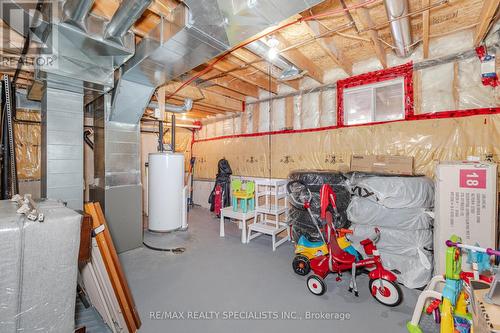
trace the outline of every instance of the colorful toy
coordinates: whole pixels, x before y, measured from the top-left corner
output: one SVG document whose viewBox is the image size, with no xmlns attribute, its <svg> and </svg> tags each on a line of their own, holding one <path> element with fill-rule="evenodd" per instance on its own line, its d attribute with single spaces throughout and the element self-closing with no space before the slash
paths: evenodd
<svg viewBox="0 0 500 333">
<path fill-rule="evenodd" d="M 369 269 L 369 288 L 372 295 L 376 300 L 382 304 L 389 306 L 397 306 L 402 300 L 402 293 L 396 281 L 396 276 L 391 272 L 385 269 L 382 264 L 380 256 L 374 243 L 378 240 L 380 233 L 379 229 L 375 229 L 375 237 L 370 239 L 366 239 L 361 242 L 368 258 L 366 259 L 359 259 L 357 252 L 349 253 L 350 249 L 350 242 L 345 238 L 346 234 L 351 233 L 343 229 L 336 230 L 333 222 L 339 215 L 337 210 L 336 201 L 336 194 L 328 184 L 322 186 L 320 193 L 321 211 L 320 218 L 326 222 L 326 240 L 316 223 L 318 229 L 322 238 L 328 247 L 328 254 L 321 255 L 310 259 L 310 267 L 314 274 L 310 275 L 307 280 L 307 285 L 310 291 L 316 295 L 323 295 L 326 291 L 326 285 L 323 279 L 330 273 L 337 273 L 336 281 L 340 281 L 344 271 L 350 271 L 352 276 L 348 290 L 358 296 L 358 291 L 356 281 L 356 271 L 360 268 L 365 268 Z M 295 187 L 306 186 L 298 182 L 293 182 Z M 295 190 L 294 193 L 304 193 L 304 190 L 299 191 Z M 339 243 L 339 240 L 343 244 L 344 250 Z M 297 202 L 295 198 L 291 199 Z M 308 202 L 305 206 L 309 206 Z"/>
<path fill-rule="evenodd" d="M 310 203 L 312 195 L 306 185 L 298 181 L 292 181 L 287 184 L 287 191 L 291 200 L 291 202 L 296 208 L 306 210 L 319 234 L 321 239 L 320 241 L 310 241 L 305 235 L 301 235 L 295 248 L 295 256 L 292 262 L 292 268 L 296 274 L 304 276 L 310 272 L 310 260 L 315 257 L 327 254 L 328 250 L 323 234 L 323 233 L 310 209 Z"/>
<path fill-rule="evenodd" d="M 434 299 L 426 309 L 427 314 L 433 313 L 435 321 L 440 324 L 440 333 L 466 333 L 471 332 L 472 321 L 471 316 L 467 311 L 467 302 L 469 297 L 467 293 L 469 283 L 471 279 L 480 280 L 491 283 L 491 277 L 479 274 L 492 268 L 489 262 L 489 256 L 494 255 L 500 256 L 500 251 L 462 244 L 460 237 L 454 235 L 445 243 L 448 247 L 446 254 L 446 267 L 444 276 L 440 275 L 433 277 L 424 291 L 420 294 L 411 320 L 407 325 L 407 330 L 411 333 L 423 333 L 419 326 L 422 310 L 429 299 Z M 462 272 L 462 249 L 466 249 L 469 252 L 468 257 L 468 262 L 472 264 L 473 272 Z M 442 293 L 437 291 L 438 284 L 445 284 Z"/>
<path fill-rule="evenodd" d="M 232 203 L 233 211 L 238 211 L 238 202 L 240 202 L 243 213 L 246 213 L 249 209 L 250 211 L 254 210 L 255 202 L 255 183 L 252 181 L 248 181 L 244 183 L 239 179 L 235 179 L 231 181 L 232 199 Z"/>
</svg>

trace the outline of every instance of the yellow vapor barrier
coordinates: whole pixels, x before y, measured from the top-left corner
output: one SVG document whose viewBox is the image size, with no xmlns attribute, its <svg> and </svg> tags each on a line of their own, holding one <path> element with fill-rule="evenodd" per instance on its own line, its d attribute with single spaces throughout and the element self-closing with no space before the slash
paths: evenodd
<svg viewBox="0 0 500 333">
<path fill-rule="evenodd" d="M 196 157 L 195 174 L 197 178 L 215 178 L 218 160 L 224 157 L 228 160 L 235 175 L 262 177 L 286 178 L 290 171 L 300 169 L 319 169 L 348 171 L 352 154 L 378 154 L 414 156 L 414 173 L 433 177 L 436 162 L 446 160 L 463 160 L 472 155 L 485 159 L 491 155 L 496 162 L 500 157 L 500 114 L 463 117 L 394 122 L 383 124 L 341 128 L 321 131 L 231 138 L 194 142 L 192 155 Z"/>
<path fill-rule="evenodd" d="M 40 124 L 36 123 L 24 122 L 23 121 L 40 122 L 40 113 L 35 111 L 29 111 L 17 110 L 16 115 L 18 122 L 14 122 L 15 146 L 17 172 L 19 180 L 33 180 L 40 179 L 41 135 L 41 129 Z"/>
</svg>

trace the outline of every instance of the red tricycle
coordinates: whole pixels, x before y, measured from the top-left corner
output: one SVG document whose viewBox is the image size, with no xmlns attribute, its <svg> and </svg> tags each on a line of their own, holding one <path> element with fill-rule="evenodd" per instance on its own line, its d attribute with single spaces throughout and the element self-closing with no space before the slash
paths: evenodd
<svg viewBox="0 0 500 333">
<path fill-rule="evenodd" d="M 339 241 L 346 242 L 341 240 L 348 231 L 344 229 L 337 229 L 334 224 L 334 220 L 339 216 L 336 203 L 336 194 L 328 184 L 324 184 L 320 191 L 320 218 L 326 224 L 322 231 L 325 232 L 326 237 L 323 237 L 328 247 L 328 254 L 315 257 L 310 260 L 310 268 L 314 273 L 307 278 L 307 285 L 310 291 L 316 295 L 323 295 L 327 288 L 324 280 L 329 273 L 337 273 L 336 281 L 340 281 L 344 271 L 350 271 L 352 275 L 349 287 L 349 291 L 358 296 L 358 291 L 356 281 L 356 271 L 363 268 L 368 271 L 369 281 L 369 289 L 373 297 L 380 303 L 384 305 L 393 307 L 399 305 L 402 300 L 402 292 L 397 282 L 396 276 L 390 271 L 384 268 L 382 262 L 380 255 L 375 244 L 379 240 L 380 232 L 376 227 L 374 237 L 366 239 L 360 242 L 363 248 L 367 258 L 363 259 L 359 256 L 348 252 L 339 245 Z M 306 186 L 297 181 L 293 185 L 295 194 L 302 192 L 302 198 L 309 196 L 303 193 L 310 193 Z"/>
</svg>

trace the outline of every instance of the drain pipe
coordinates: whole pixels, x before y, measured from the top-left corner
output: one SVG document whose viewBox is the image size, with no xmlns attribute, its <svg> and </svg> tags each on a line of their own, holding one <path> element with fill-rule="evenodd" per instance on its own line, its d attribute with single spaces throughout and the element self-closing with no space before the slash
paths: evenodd
<svg viewBox="0 0 500 333">
<path fill-rule="evenodd" d="M 172 153 L 175 153 L 175 139 L 176 129 L 175 131 L 176 123 L 176 118 L 175 114 L 172 114 L 171 119 L 171 149 Z"/>
<path fill-rule="evenodd" d="M 383 0 L 390 23 L 391 32 L 395 47 L 395 52 L 398 57 L 408 57 L 412 51 L 412 40 L 409 16 L 408 15 L 409 11 L 408 0 Z"/>
</svg>

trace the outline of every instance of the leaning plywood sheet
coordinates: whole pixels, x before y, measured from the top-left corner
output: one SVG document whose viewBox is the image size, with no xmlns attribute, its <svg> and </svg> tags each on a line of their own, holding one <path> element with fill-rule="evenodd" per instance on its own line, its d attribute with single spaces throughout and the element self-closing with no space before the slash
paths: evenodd
<svg viewBox="0 0 500 333">
<path fill-rule="evenodd" d="M 85 206 L 85 211 L 92 216 L 94 232 L 97 233 L 95 237 L 109 278 L 113 287 L 114 292 L 117 298 L 129 332 L 136 332 L 141 324 L 134 302 L 120 264 L 114 247 L 101 209 L 99 204 L 87 203 Z"/>
<path fill-rule="evenodd" d="M 65 207 L 60 203 L 52 201 L 40 202 L 37 209 L 45 215 L 44 223 L 28 221 L 24 216 L 16 215 L 17 204 L 9 201 L 0 201 L 0 332 L 58 332 L 65 333 L 74 331 L 74 319 L 77 273 L 77 265 L 79 245 L 81 215 Z"/>
</svg>

